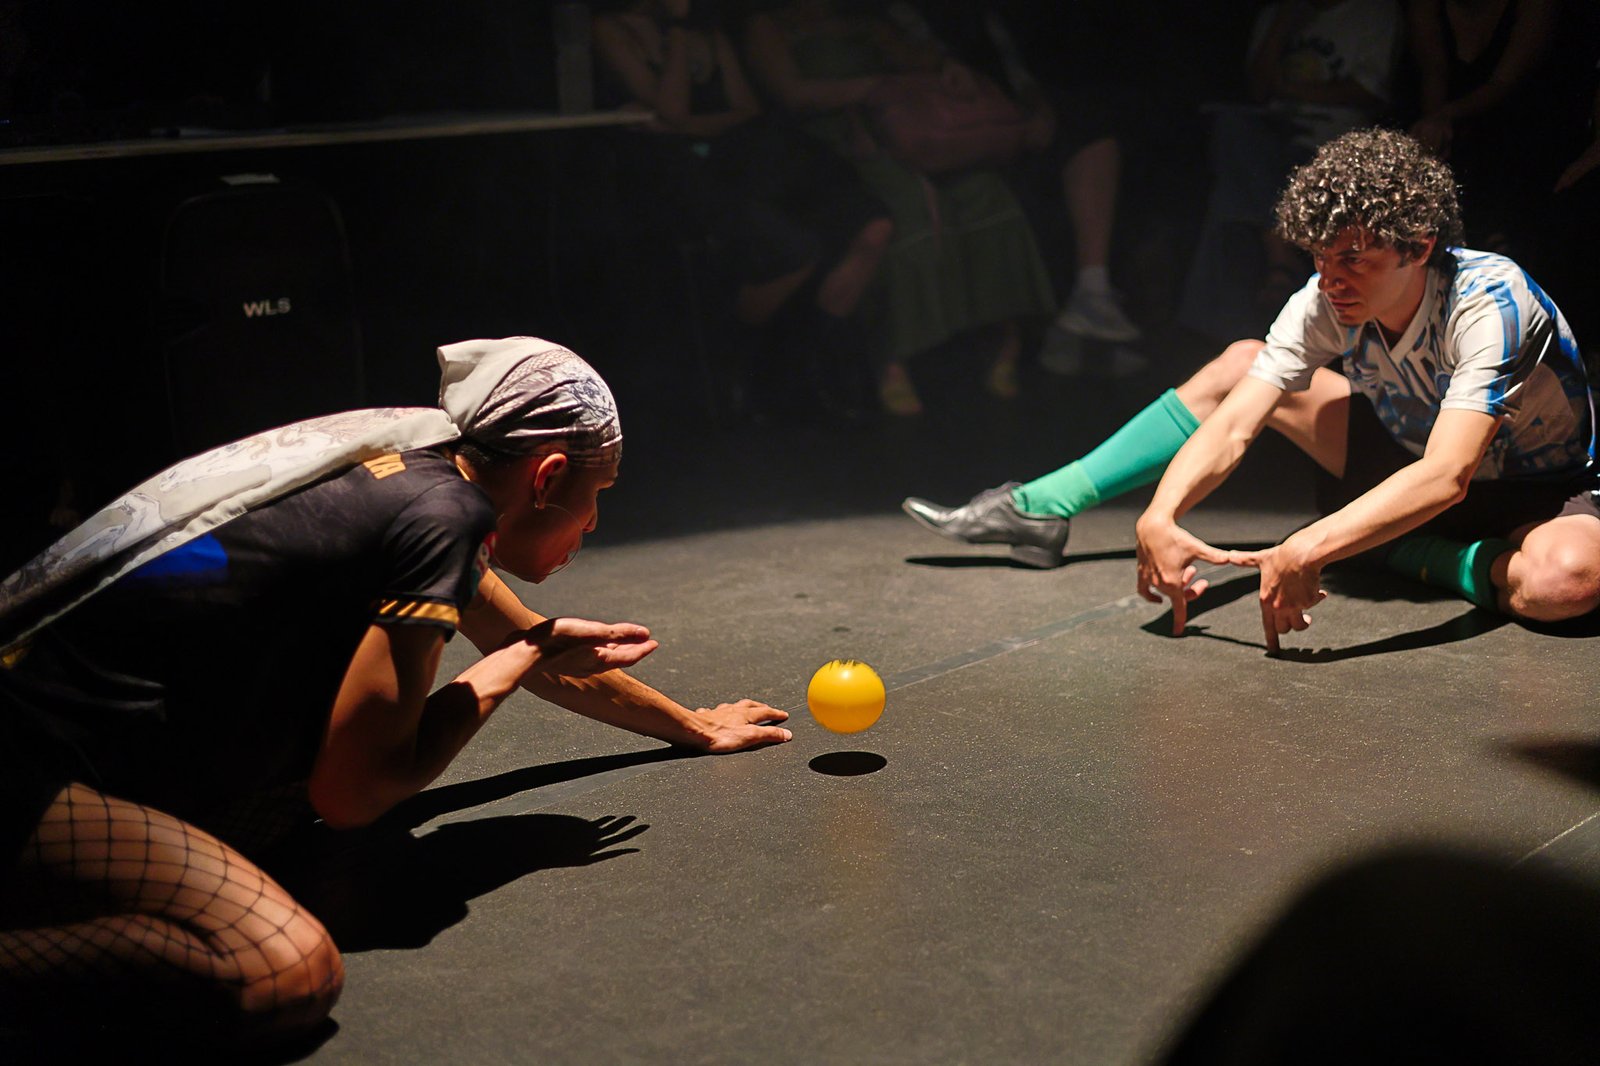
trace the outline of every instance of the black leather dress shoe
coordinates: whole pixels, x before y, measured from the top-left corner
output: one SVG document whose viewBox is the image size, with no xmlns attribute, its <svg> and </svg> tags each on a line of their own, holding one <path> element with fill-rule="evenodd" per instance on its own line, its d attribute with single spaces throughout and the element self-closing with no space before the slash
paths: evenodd
<svg viewBox="0 0 1600 1066">
<path fill-rule="evenodd" d="M 1029 514 L 1019 511 L 1013 502 L 1012 491 L 1020 483 L 1009 482 L 1001 486 L 980 493 L 964 505 L 948 508 L 917 497 L 904 499 L 901 508 L 921 525 L 950 539 L 972 544 L 1005 544 L 1011 546 L 1011 557 L 1019 563 L 1036 568 L 1052 568 L 1061 566 L 1070 528 L 1069 520 L 1058 516 Z"/>
</svg>

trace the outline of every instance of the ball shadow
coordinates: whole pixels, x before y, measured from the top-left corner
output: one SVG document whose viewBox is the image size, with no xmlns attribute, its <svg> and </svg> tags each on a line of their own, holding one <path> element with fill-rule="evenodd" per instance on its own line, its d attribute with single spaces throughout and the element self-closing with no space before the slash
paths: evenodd
<svg viewBox="0 0 1600 1066">
<path fill-rule="evenodd" d="M 879 754 L 862 751 L 840 751 L 819 755 L 810 760 L 808 764 L 813 771 L 827 775 L 840 777 L 861 776 L 876 772 L 887 766 L 887 759 Z"/>
</svg>

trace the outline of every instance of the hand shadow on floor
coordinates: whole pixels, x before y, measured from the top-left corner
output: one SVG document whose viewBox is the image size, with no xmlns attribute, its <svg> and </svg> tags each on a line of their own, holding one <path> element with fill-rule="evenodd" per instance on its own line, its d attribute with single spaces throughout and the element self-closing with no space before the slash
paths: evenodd
<svg viewBox="0 0 1600 1066">
<path fill-rule="evenodd" d="M 1017 562 L 1007 555 L 920 555 L 906 557 L 904 561 L 911 565 L 953 569 L 972 568 L 1004 568 L 1024 570 L 1041 569 Z M 1062 567 L 1114 560 L 1134 561 L 1137 556 L 1137 549 L 1131 547 L 1101 551 L 1069 553 L 1064 556 Z M 1245 551 L 1260 551 L 1273 546 L 1274 542 L 1265 541 L 1224 545 L 1225 549 Z M 987 547 L 1003 547 L 996 545 Z"/>
<path fill-rule="evenodd" d="M 1600 741 L 1592 737 L 1569 737 L 1543 736 L 1493 740 L 1488 745 L 1493 754 L 1520 760 L 1545 770 L 1555 772 L 1591 788 L 1600 789 Z"/>
<path fill-rule="evenodd" d="M 1002 568 L 1020 570 L 1037 570 L 1042 569 L 1019 562 L 1006 555 L 946 555 L 934 556 L 920 555 L 906 557 L 904 561 L 910 565 L 950 569 L 977 568 Z M 1116 559 L 1134 560 L 1135 552 L 1131 548 L 1107 551 L 1070 554 L 1065 557 L 1063 566 Z"/>
<path fill-rule="evenodd" d="M 559 783 L 598 775 L 621 769 L 661 762 L 695 757 L 695 753 L 679 748 L 664 746 L 639 751 L 569 760 L 561 762 L 523 767 L 484 778 L 430 788 L 400 803 L 383 820 L 401 823 L 408 828 L 417 828 L 439 816 Z"/>
<path fill-rule="evenodd" d="M 1341 648 L 1283 647 L 1275 657 L 1290 661 L 1321 664 L 1442 645 L 1476 637 L 1513 621 L 1507 616 L 1470 606 L 1464 613 L 1433 626 Z M 1354 569 L 1325 575 L 1324 586 L 1331 594 L 1381 602 L 1399 600 L 1414 603 L 1434 602 L 1450 595 L 1402 579 L 1366 570 Z M 1249 595 L 1259 594 L 1259 573 L 1251 572 L 1209 587 L 1199 599 L 1190 604 L 1185 634 L 1265 650 L 1265 643 L 1211 634 L 1206 627 L 1193 624 L 1197 617 Z M 1165 614 L 1140 628 L 1155 635 L 1171 637 L 1172 615 L 1170 608 Z M 1282 638 L 1287 642 L 1300 635 L 1291 633 Z"/>
<path fill-rule="evenodd" d="M 441 816 L 556 783 L 689 755 L 671 747 L 522 768 L 486 778 L 429 789 L 402 803 L 369 828 L 337 831 L 320 824 L 305 827 L 263 859 L 268 871 L 322 921 L 343 952 L 422 946 L 467 915 L 469 901 L 537 870 L 589 865 L 638 851 L 621 846 L 649 828 L 630 816 L 587 819 L 547 813 L 523 813 L 465 818 L 417 834 L 416 829 Z"/>
<path fill-rule="evenodd" d="M 630 816 L 589 819 L 546 813 L 527 813 L 448 822 L 420 835 L 386 820 L 366 829 L 338 832 L 317 825 L 299 836 L 267 865 L 274 877 L 323 923 L 342 952 L 422 947 L 467 915 L 470 901 L 538 870 L 585 866 L 637 852 L 638 848 L 622 847 L 650 827 Z"/>
</svg>

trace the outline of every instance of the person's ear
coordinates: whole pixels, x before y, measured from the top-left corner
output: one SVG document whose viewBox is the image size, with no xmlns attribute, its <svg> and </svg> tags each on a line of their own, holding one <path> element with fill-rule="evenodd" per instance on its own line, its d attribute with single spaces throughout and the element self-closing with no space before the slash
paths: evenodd
<svg viewBox="0 0 1600 1066">
<path fill-rule="evenodd" d="M 1426 238 L 1414 259 L 1415 261 L 1425 263 L 1430 260 L 1438 241 L 1437 235 Z"/>
<path fill-rule="evenodd" d="M 536 460 L 531 471 L 531 494 L 536 508 L 543 508 L 552 492 L 563 476 L 568 466 L 567 456 L 560 452 L 552 452 Z"/>
</svg>

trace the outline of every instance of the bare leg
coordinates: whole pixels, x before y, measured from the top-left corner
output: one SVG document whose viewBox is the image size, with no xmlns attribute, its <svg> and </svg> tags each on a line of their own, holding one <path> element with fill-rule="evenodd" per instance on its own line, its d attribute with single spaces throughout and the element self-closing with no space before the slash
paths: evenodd
<svg viewBox="0 0 1600 1066">
<path fill-rule="evenodd" d="M 854 311 L 876 273 L 893 234 L 893 224 L 888 218 L 873 220 L 857 234 L 849 248 L 836 266 L 822 279 L 816 302 L 823 313 L 842 319 Z"/>
<path fill-rule="evenodd" d="M 83 784 L 68 785 L 51 804 L 0 891 L 0 1002 L 42 1009 L 69 1001 L 82 1018 L 135 1007 L 179 1030 L 215 1022 L 220 1012 L 244 1034 L 293 1036 L 324 1019 L 343 988 L 342 959 L 322 925 L 247 858 L 203 831 L 159 811 L 105 795 Z"/>
<path fill-rule="evenodd" d="M 746 284 L 738 292 L 736 314 L 739 320 L 747 325 L 760 325 L 770 320 L 804 283 L 815 268 L 814 263 L 767 282 Z"/>
<path fill-rule="evenodd" d="M 1344 376 L 1324 368 L 1314 372 L 1311 386 L 1302 392 L 1285 394 L 1267 423 L 1334 476 L 1342 476 L 1345 468 L 1350 387 Z M 1197 421 L 1207 418 L 1247 372 L 1253 359 L 1264 345 L 1258 340 L 1237 341 L 1174 390 Z"/>
<path fill-rule="evenodd" d="M 1115 139 L 1107 137 L 1087 144 L 1072 157 L 1062 171 L 1063 194 L 1073 228 L 1079 269 L 1106 265 L 1108 261 L 1116 207 L 1117 187 L 1120 176 L 1120 146 Z"/>
<path fill-rule="evenodd" d="M 1562 516 L 1533 526 L 1522 538 L 1516 550 L 1504 553 L 1492 566 L 1491 578 L 1498 590 L 1501 609 L 1514 616 L 1535 621 L 1558 621 L 1578 617 L 1600 607 L 1600 521 L 1582 514 Z"/>
<path fill-rule="evenodd" d="M 1062 169 L 1063 195 L 1074 230 L 1077 269 L 1073 290 L 1057 317 L 1055 325 L 1065 332 L 1125 343 L 1139 338 L 1140 330 L 1127 317 L 1110 283 L 1107 267 L 1113 233 L 1120 168 L 1120 146 L 1114 138 L 1105 137 L 1079 149 Z M 1112 377 L 1136 371 L 1142 367 L 1130 365 Z"/>
<path fill-rule="evenodd" d="M 879 386 L 880 398 L 885 410 L 894 415 L 909 416 L 921 414 L 924 409 L 904 364 L 893 360 L 885 366 L 881 376 Z"/>
<path fill-rule="evenodd" d="M 1003 399 L 1014 399 L 1019 393 L 1017 367 L 1020 350 L 1020 335 L 1017 322 L 1013 320 L 1000 324 L 1000 338 L 995 358 L 987 374 L 985 384 L 990 394 Z"/>
</svg>

